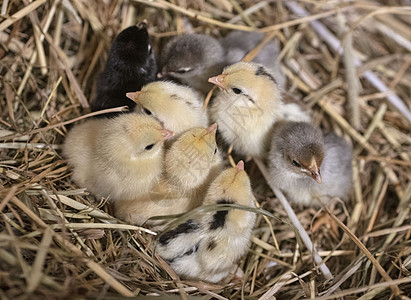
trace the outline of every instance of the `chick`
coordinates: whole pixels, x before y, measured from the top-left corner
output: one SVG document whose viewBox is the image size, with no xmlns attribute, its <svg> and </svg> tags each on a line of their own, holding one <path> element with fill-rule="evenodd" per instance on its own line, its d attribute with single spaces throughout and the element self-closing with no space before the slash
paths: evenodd
<svg viewBox="0 0 411 300">
<path fill-rule="evenodd" d="M 109 52 L 104 71 L 100 75 L 97 84 L 97 94 L 91 106 L 92 111 L 96 111 L 126 105 L 132 110 L 136 104 L 125 96 L 126 92 L 140 90 L 142 86 L 154 80 L 156 76 L 157 70 L 156 62 L 151 47 L 146 27 L 146 23 L 141 23 L 137 26 L 132 26 L 125 29 L 116 37 Z"/>
<path fill-rule="evenodd" d="M 269 159 L 270 180 L 274 186 L 284 191 L 287 195 L 289 200 L 305 205 L 318 206 L 319 202 L 314 199 L 319 198 L 325 203 L 333 197 L 338 197 L 346 201 L 351 191 L 352 181 L 352 168 L 351 164 L 352 154 L 351 146 L 344 139 L 333 134 L 323 135 L 320 129 L 313 127 L 311 124 L 303 122 L 279 122 L 274 128 Z"/>
<path fill-rule="evenodd" d="M 195 127 L 203 127 L 208 125 L 208 118 L 206 113 L 202 112 L 202 102 L 198 93 L 189 87 L 176 84 L 176 83 L 164 81 L 158 81 L 145 85 L 141 91 L 126 94 L 128 98 L 137 103 L 136 111 L 138 111 L 154 117 L 160 121 L 165 127 L 175 132 L 176 136 L 189 129 Z"/>
<path fill-rule="evenodd" d="M 216 138 L 217 124 L 213 124 L 206 128 L 194 128 L 184 133 L 172 146 L 165 156 L 165 171 L 167 175 L 167 180 L 174 186 L 179 187 L 185 191 L 190 191 L 204 183 L 209 174 L 211 166 L 214 161 L 218 151 L 216 143 Z"/>
<path fill-rule="evenodd" d="M 281 99 L 281 95 L 276 81 L 273 75 L 261 64 L 251 63 L 239 62 L 224 69 L 222 74 L 208 79 L 210 82 L 216 85 L 220 88 L 209 110 L 210 118 L 213 122 L 218 122 L 221 135 L 224 140 L 229 144 L 233 145 L 233 149 L 240 154 L 258 157 L 265 155 L 268 150 L 268 145 L 273 124 L 280 120 L 310 121 L 309 115 L 305 112 L 296 104 L 285 104 Z"/>
<path fill-rule="evenodd" d="M 170 265 L 176 273 L 185 278 L 202 280 L 215 283 L 220 281 L 228 275 L 233 266 L 247 251 L 252 230 L 256 217 L 254 213 L 242 210 L 232 209 L 233 210 L 210 212 L 187 221 L 173 230 L 167 232 L 160 237 L 156 250 Z M 253 197 L 249 179 L 244 169 L 244 164 L 241 160 L 236 167 L 225 170 L 212 182 L 202 204 L 237 204 L 254 207 Z"/>
<path fill-rule="evenodd" d="M 206 81 L 209 77 L 220 72 L 225 65 L 225 52 L 218 40 L 206 35 L 198 34 L 185 34 L 174 38 L 167 43 L 162 52 L 160 61 L 162 67 L 160 76 L 170 76 L 191 87 L 200 91 L 205 94 L 209 91 L 212 86 Z"/>
<path fill-rule="evenodd" d="M 241 31 L 235 30 L 220 40 L 221 45 L 225 50 L 225 62 L 227 66 L 241 61 L 245 55 L 255 48 L 256 46 L 262 42 L 265 36 L 262 33 L 256 32 Z M 285 78 L 281 71 L 281 66 L 276 60 L 280 51 L 279 46 L 277 41 L 269 41 L 259 52 L 255 58 L 252 61 L 263 65 L 272 72 L 280 89 L 283 89 L 285 85 Z"/>
<path fill-rule="evenodd" d="M 163 142 L 172 137 L 174 133 L 162 127 L 160 123 L 151 117 L 137 114 L 122 114 L 115 118 L 109 119 L 92 119 L 74 127 L 67 135 L 64 145 L 64 154 L 67 158 L 68 162 L 73 168 L 73 178 L 80 186 L 85 187 L 92 193 L 99 197 L 108 197 L 113 201 L 131 199 L 148 192 L 155 183 L 160 179 L 163 168 Z"/>
<path fill-rule="evenodd" d="M 164 173 L 160 181 L 147 193 L 130 201 L 120 201 L 115 203 L 115 212 L 116 216 L 130 223 L 137 224 L 142 224 L 149 218 L 153 216 L 184 213 L 201 204 L 204 188 L 209 184 L 221 167 L 221 163 L 217 149 L 215 137 L 217 125 L 213 124 L 207 128 L 199 127 L 190 129 L 184 133 L 172 144 L 170 149 L 165 154 Z"/>
</svg>

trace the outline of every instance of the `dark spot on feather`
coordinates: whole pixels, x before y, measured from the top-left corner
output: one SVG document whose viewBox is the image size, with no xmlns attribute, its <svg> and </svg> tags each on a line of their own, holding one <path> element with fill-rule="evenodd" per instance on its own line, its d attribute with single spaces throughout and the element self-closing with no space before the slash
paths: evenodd
<svg viewBox="0 0 411 300">
<path fill-rule="evenodd" d="M 185 102 L 187 105 L 188 106 L 193 109 L 195 109 L 195 108 L 193 104 L 194 103 L 188 102 L 190 101 L 185 101 Z"/>
<path fill-rule="evenodd" d="M 228 210 L 223 210 L 225 211 L 217 211 L 213 216 L 213 218 L 210 224 L 210 230 L 214 230 L 224 226 L 225 225 L 226 217 L 228 213 Z M 217 204 L 230 204 L 233 202 L 224 199 L 218 201 Z"/>
<path fill-rule="evenodd" d="M 255 102 L 251 96 L 247 95 L 244 96 L 247 96 L 248 100 L 254 103 L 255 103 Z"/>
<path fill-rule="evenodd" d="M 165 245 L 167 245 L 171 239 L 175 238 L 179 235 L 182 234 L 186 234 L 194 231 L 200 228 L 199 227 L 192 219 L 190 219 L 186 221 L 186 222 L 179 225 L 174 229 L 168 231 L 161 236 L 159 240 L 160 244 Z"/>
<path fill-rule="evenodd" d="M 165 260 L 169 265 L 173 263 L 177 260 L 183 257 L 192 255 L 193 254 L 197 252 L 199 248 L 199 243 L 197 243 L 193 248 L 189 250 L 182 254 L 170 259 L 165 259 Z"/>
<path fill-rule="evenodd" d="M 208 245 L 207 248 L 208 251 L 212 251 L 216 246 L 216 242 L 213 240 L 211 240 Z"/>
<path fill-rule="evenodd" d="M 276 84 L 276 81 L 272 75 L 268 72 L 266 70 L 264 67 L 260 66 L 260 68 L 259 66 L 255 73 L 256 76 L 265 76 L 267 77 Z"/>
<path fill-rule="evenodd" d="M 185 252 L 182 256 L 182 257 L 184 256 L 188 256 L 193 254 L 197 252 L 199 247 L 199 243 L 195 245 L 195 247 Z"/>
</svg>

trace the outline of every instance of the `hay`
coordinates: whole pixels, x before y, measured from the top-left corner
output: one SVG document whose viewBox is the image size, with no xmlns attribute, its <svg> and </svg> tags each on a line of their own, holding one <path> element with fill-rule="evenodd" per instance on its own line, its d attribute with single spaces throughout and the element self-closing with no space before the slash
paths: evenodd
<svg viewBox="0 0 411 300">
<path fill-rule="evenodd" d="M 0 213 L 0 298 L 117 298 L 121 296 L 174 295 L 174 299 L 241 299 L 333 299 L 343 297 L 347 299 L 387 299 L 411 297 L 411 245 L 410 241 L 411 165 L 410 109 L 411 101 L 411 6 L 401 6 L 405 1 L 393 0 L 388 7 L 377 1 L 308 1 L 295 3 L 291 1 L 214 0 L 136 1 L 17 1 L 4 0 L 1 5 L 0 34 L 1 101 L 0 106 Z M 77 187 L 70 179 L 70 171 L 61 155 L 61 145 L 70 125 L 89 113 L 89 100 L 94 98 L 96 77 L 104 65 L 112 39 L 121 29 L 147 18 L 156 54 L 170 36 L 189 31 L 200 32 L 219 37 L 233 29 L 252 30 L 258 29 L 280 40 L 283 49 L 280 55 L 288 81 L 284 97 L 300 101 L 313 109 L 316 123 L 351 140 L 355 150 L 353 161 L 355 185 L 351 201 L 345 205 L 339 203 L 321 210 L 292 206 L 330 273 L 325 277 L 314 262 L 314 258 L 288 221 L 288 215 L 262 178 L 257 165 L 250 161 L 246 165 L 252 179 L 256 198 L 262 208 L 272 214 L 258 215 L 249 253 L 239 263 L 245 275 L 219 285 L 182 280 L 151 250 L 157 234 L 145 228 L 124 224 L 111 216 L 107 205 Z"/>
</svg>

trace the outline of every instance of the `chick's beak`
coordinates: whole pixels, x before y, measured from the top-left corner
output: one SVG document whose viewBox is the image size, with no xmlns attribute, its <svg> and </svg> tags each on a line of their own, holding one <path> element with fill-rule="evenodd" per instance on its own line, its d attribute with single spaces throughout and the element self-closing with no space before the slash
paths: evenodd
<svg viewBox="0 0 411 300">
<path fill-rule="evenodd" d="M 224 89 L 226 89 L 224 82 L 224 77 L 225 79 L 226 75 L 220 74 L 220 75 L 213 77 L 209 78 L 208 81 L 209 82 L 216 85 L 221 88 Z"/>
<path fill-rule="evenodd" d="M 143 92 L 139 91 L 135 91 L 137 92 L 130 92 L 126 93 L 126 97 L 135 102 L 136 104 L 138 101 L 138 99 L 139 95 Z"/>
<path fill-rule="evenodd" d="M 217 123 L 214 123 L 208 127 L 206 131 L 208 135 L 209 134 L 216 134 L 217 128 Z"/>
<path fill-rule="evenodd" d="M 157 78 L 161 79 L 162 78 L 167 74 L 167 72 L 166 67 L 163 67 L 160 73 L 159 71 L 157 74 Z"/>
<path fill-rule="evenodd" d="M 236 166 L 237 172 L 244 171 L 244 163 L 241 159 L 237 164 Z"/>
<path fill-rule="evenodd" d="M 161 133 L 164 138 L 164 140 L 170 139 L 170 138 L 174 136 L 174 132 L 166 129 L 162 129 L 161 132 Z"/>
<path fill-rule="evenodd" d="M 320 172 L 321 171 L 317 168 L 313 170 L 310 170 L 310 175 L 317 183 L 321 184 L 322 182 L 322 178 Z"/>
</svg>

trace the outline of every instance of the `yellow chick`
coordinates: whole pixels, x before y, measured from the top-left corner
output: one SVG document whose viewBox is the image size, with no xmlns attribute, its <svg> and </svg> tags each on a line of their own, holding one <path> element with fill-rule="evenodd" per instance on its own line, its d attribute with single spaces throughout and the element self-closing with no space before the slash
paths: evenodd
<svg viewBox="0 0 411 300">
<path fill-rule="evenodd" d="M 178 135 L 188 129 L 195 127 L 203 127 L 208 125 L 208 118 L 206 113 L 202 112 L 202 101 L 199 93 L 189 87 L 180 85 L 172 82 L 162 81 L 158 81 L 149 84 L 143 87 L 141 91 L 126 94 L 126 96 L 137 103 L 136 110 L 156 118 L 167 128 L 173 131 Z"/>
<path fill-rule="evenodd" d="M 220 281 L 227 276 L 235 264 L 248 250 L 250 239 L 256 216 L 251 212 L 235 209 L 224 211 L 209 212 L 195 219 L 191 219 L 172 230 L 167 232 L 160 237 L 156 250 L 170 265 L 176 273 L 185 278 L 202 280 L 215 283 Z M 225 170 L 212 182 L 205 197 L 203 204 L 237 204 L 254 207 L 252 191 L 249 178 L 244 170 L 244 164 L 241 160 L 236 167 Z"/>
<path fill-rule="evenodd" d="M 244 155 L 249 155 L 255 157 L 261 157 L 267 153 L 272 127 L 275 122 L 281 120 L 289 120 L 310 121 L 309 115 L 305 112 L 296 104 L 285 104 L 281 99 L 281 95 L 275 78 L 262 64 L 252 63 L 239 62 L 224 69 L 223 73 L 217 76 L 209 78 L 209 82 L 217 85 L 220 89 L 210 108 L 210 119 L 219 123 L 219 130 L 224 140 L 229 144 L 233 145 L 234 150 Z"/>
<path fill-rule="evenodd" d="M 115 215 L 120 218 L 130 223 L 137 224 L 142 224 L 149 218 L 153 216 L 183 213 L 188 211 L 201 204 L 204 189 L 215 176 L 221 167 L 221 163 L 217 149 L 215 138 L 217 128 L 217 124 L 213 124 L 207 128 L 199 127 L 190 129 L 181 135 L 171 146 L 165 155 L 164 172 L 162 179 L 154 186 L 150 192 L 140 197 L 137 197 L 131 201 L 120 201 L 115 203 Z"/>
<path fill-rule="evenodd" d="M 87 189 L 98 197 L 108 197 L 112 201 L 131 199 L 148 192 L 155 183 L 160 179 L 163 168 L 163 147 L 164 141 L 170 138 L 175 134 L 171 131 L 163 128 L 160 123 L 151 117 L 137 114 L 124 114 L 111 119 L 92 119 L 74 127 L 68 134 L 65 141 L 63 150 L 68 162 L 73 168 L 73 178 L 76 183 Z"/>
<path fill-rule="evenodd" d="M 165 161 L 165 171 L 167 175 L 167 181 L 176 187 L 180 187 L 184 191 L 190 191 L 204 183 L 208 176 L 210 171 L 211 165 L 214 159 L 214 156 L 218 154 L 216 139 L 217 124 L 214 123 L 207 128 L 202 128 L 200 127 L 191 129 L 183 134 L 172 146 L 169 151 L 166 152 Z"/>
</svg>

